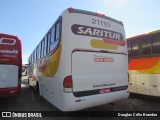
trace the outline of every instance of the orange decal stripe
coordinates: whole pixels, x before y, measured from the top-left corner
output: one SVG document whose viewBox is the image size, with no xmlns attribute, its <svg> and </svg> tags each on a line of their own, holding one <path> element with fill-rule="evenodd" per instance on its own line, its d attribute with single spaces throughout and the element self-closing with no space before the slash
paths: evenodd
<svg viewBox="0 0 160 120">
<path fill-rule="evenodd" d="M 130 70 L 142 70 L 149 69 L 153 67 L 159 62 L 160 58 L 160 57 L 154 57 L 150 58 L 142 58 L 134 59 L 130 60 L 129 69 Z"/>
<path fill-rule="evenodd" d="M 115 40 L 107 39 L 102 40 L 105 42 L 103 43 L 111 44 L 120 45 L 121 46 L 125 46 L 126 42 L 123 40 L 124 41 Z"/>
</svg>

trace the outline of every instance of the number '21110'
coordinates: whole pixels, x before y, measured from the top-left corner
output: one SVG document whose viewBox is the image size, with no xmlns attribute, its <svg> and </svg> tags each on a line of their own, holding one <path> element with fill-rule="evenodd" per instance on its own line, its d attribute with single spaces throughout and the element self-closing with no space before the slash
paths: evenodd
<svg viewBox="0 0 160 120">
<path fill-rule="evenodd" d="M 110 27 L 110 23 L 108 22 L 95 19 L 92 19 L 92 24 L 95 24 L 105 26 Z"/>
</svg>

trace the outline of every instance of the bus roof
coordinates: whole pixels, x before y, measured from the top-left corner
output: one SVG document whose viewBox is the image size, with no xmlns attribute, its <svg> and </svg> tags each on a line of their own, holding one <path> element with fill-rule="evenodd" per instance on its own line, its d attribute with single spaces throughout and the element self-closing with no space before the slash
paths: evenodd
<svg viewBox="0 0 160 120">
<path fill-rule="evenodd" d="M 149 34 L 153 34 L 160 33 L 160 29 L 158 30 L 157 30 L 147 33 Z"/>
<path fill-rule="evenodd" d="M 78 13 L 90 15 L 96 16 L 100 17 L 105 18 L 118 23 L 122 25 L 123 25 L 123 22 L 121 21 L 119 21 L 115 19 L 109 17 L 103 14 L 96 12 L 92 12 L 84 10 L 77 9 L 71 8 L 66 9 L 70 12 L 68 13 Z"/>
<path fill-rule="evenodd" d="M 140 35 L 135 36 L 128 38 L 127 39 L 127 40 L 131 40 L 143 37 L 147 35 L 148 34 L 142 34 Z"/>
<path fill-rule="evenodd" d="M 18 36 L 13 35 L 4 33 L 0 33 L 0 35 L 7 37 L 12 37 L 17 39 L 15 40 L 20 40 Z"/>
<path fill-rule="evenodd" d="M 158 30 L 157 30 L 144 34 L 142 34 L 128 38 L 127 39 L 127 40 L 131 40 L 141 38 L 146 36 L 152 34 L 160 33 L 160 29 Z"/>
</svg>

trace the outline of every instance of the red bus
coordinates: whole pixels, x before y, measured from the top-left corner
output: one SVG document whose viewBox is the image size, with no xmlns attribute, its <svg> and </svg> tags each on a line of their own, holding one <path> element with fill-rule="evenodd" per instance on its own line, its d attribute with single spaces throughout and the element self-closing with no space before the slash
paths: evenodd
<svg viewBox="0 0 160 120">
<path fill-rule="evenodd" d="M 22 48 L 20 39 L 16 36 L 5 34 L 0 33 L 0 77 L 0 97 L 16 96 L 20 94 L 21 86 L 21 79 L 22 59 Z"/>
</svg>

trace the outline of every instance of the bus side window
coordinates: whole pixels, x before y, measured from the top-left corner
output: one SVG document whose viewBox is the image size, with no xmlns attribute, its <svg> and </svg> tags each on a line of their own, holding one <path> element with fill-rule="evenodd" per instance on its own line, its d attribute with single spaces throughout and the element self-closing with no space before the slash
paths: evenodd
<svg viewBox="0 0 160 120">
<path fill-rule="evenodd" d="M 47 36 L 45 36 L 44 41 L 44 57 L 47 53 Z"/>
<path fill-rule="evenodd" d="M 52 29 L 51 34 L 51 40 L 50 44 L 51 42 L 50 47 L 50 52 L 54 51 L 58 44 L 60 39 L 60 22 L 58 21 Z"/>
<path fill-rule="evenodd" d="M 160 53 L 160 34 L 158 35 L 156 35 L 152 37 L 152 54 L 156 54 Z"/>
<path fill-rule="evenodd" d="M 38 46 L 39 52 L 39 60 L 41 57 L 41 44 L 40 42 Z"/>
<path fill-rule="evenodd" d="M 34 63 L 36 61 L 37 57 L 35 56 L 37 56 L 36 52 L 37 53 L 35 48 L 34 53 Z"/>
<path fill-rule="evenodd" d="M 146 38 L 145 38 L 141 40 L 142 46 L 142 55 L 147 55 L 151 54 L 151 41 L 149 37 L 148 37 Z"/>
<path fill-rule="evenodd" d="M 33 52 L 31 55 L 31 63 L 33 63 Z"/>
<path fill-rule="evenodd" d="M 55 41 L 59 41 L 60 37 L 60 23 L 59 21 L 56 25 L 56 37 Z"/>
<path fill-rule="evenodd" d="M 37 57 L 37 61 L 39 58 L 39 52 L 38 54 L 39 50 L 38 52 L 38 46 L 37 46 L 36 50 L 37 54 L 36 52 Z"/>
<path fill-rule="evenodd" d="M 128 53 L 129 58 L 130 57 L 132 52 L 131 49 L 131 41 L 127 41 Z"/>
<path fill-rule="evenodd" d="M 32 54 L 33 60 L 33 64 L 34 62 L 34 50 L 33 52 L 33 56 Z"/>
<path fill-rule="evenodd" d="M 139 46 L 139 42 L 137 41 L 132 41 L 132 56 L 138 56 Z"/>
<path fill-rule="evenodd" d="M 51 35 L 50 44 L 53 44 L 55 40 L 55 27 L 54 25 L 51 31 Z"/>
<path fill-rule="evenodd" d="M 42 40 L 41 45 L 41 59 L 44 55 L 44 40 Z"/>
<path fill-rule="evenodd" d="M 47 55 L 50 51 L 50 46 L 51 36 L 51 32 L 49 32 L 47 36 Z"/>
<path fill-rule="evenodd" d="M 51 28 L 51 32 L 50 45 L 50 49 L 49 47 L 50 50 L 48 51 L 52 52 L 54 50 L 55 46 L 54 42 L 55 40 L 55 26 L 53 26 L 52 30 Z"/>
</svg>

